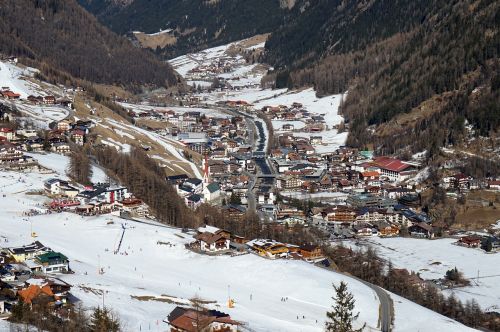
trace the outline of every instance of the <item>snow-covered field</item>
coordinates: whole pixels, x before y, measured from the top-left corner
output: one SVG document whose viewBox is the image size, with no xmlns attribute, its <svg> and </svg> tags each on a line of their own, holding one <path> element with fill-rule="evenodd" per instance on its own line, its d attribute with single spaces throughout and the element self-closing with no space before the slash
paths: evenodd
<svg viewBox="0 0 500 332">
<path fill-rule="evenodd" d="M 69 166 L 70 160 L 68 156 L 52 153 L 25 153 L 37 160 L 40 165 L 48 169 L 52 170 L 62 179 L 67 179 L 66 173 Z M 103 169 L 95 165 L 92 165 L 92 174 L 91 181 L 95 183 L 103 183 L 107 181 L 107 177 Z"/>
<path fill-rule="evenodd" d="M 43 129 L 47 129 L 50 122 L 59 121 L 69 116 L 69 109 L 59 106 L 33 105 L 24 100 L 30 95 L 45 96 L 49 93 L 51 94 L 62 95 L 62 90 L 58 87 L 48 84 L 42 88 L 41 86 L 30 81 L 26 78 L 32 77 L 37 70 L 30 67 L 22 68 L 11 63 L 0 61 L 0 87 L 9 88 L 12 92 L 20 94 L 20 100 L 4 101 L 8 105 L 13 106 L 26 115 L 35 126 Z"/>
<path fill-rule="evenodd" d="M 125 123 L 121 123 L 117 121 L 111 119 L 107 119 L 108 123 L 112 124 L 113 126 L 126 131 L 132 132 L 136 132 L 146 136 L 157 143 L 175 158 L 184 163 L 189 167 L 192 172 L 196 177 L 201 179 L 202 177 L 201 173 L 197 166 L 192 162 L 186 159 L 182 153 L 182 149 L 178 148 L 178 142 L 160 135 L 156 133 Z"/>
<path fill-rule="evenodd" d="M 38 93 L 35 85 L 21 78 L 23 76 L 31 76 L 33 73 L 29 69 L 23 70 L 13 64 L 5 62 L 0 62 L 0 87 L 8 87 L 12 91 L 20 94 L 22 99 L 26 99 L 27 95 Z"/>
<path fill-rule="evenodd" d="M 486 254 L 483 250 L 462 247 L 455 245 L 456 239 L 441 239 L 433 240 L 402 238 L 381 238 L 373 237 L 368 240 L 377 250 L 381 257 L 391 261 L 395 267 L 408 269 L 419 273 L 422 278 L 429 280 L 443 278 L 447 270 L 455 268 L 463 272 L 465 277 L 471 279 L 471 286 L 453 290 L 456 296 L 464 301 L 474 298 L 484 309 L 500 312 L 500 254 Z M 446 294 L 451 294 L 451 290 L 446 290 Z M 479 272 L 479 280 L 477 278 Z"/>
<path fill-rule="evenodd" d="M 44 196 L 25 195 L 26 189 L 42 189 L 43 181 L 55 174 L 1 172 L 0 173 L 0 237 L 9 241 L 1 244 L 11 246 L 32 242 L 30 235 L 31 223 L 39 241 L 68 256 L 75 274 L 62 276 L 66 281 L 73 285 L 72 292 L 87 307 L 100 305 L 103 301 L 119 315 L 126 331 L 147 330 L 150 326 L 155 330 L 166 330 L 166 325 L 162 321 L 177 304 L 188 304 L 188 299 L 196 296 L 213 302 L 210 306 L 229 313 L 237 320 L 246 322 L 252 331 L 322 331 L 326 312 L 331 305 L 333 292 L 331 284 L 345 280 L 356 299 L 356 311 L 361 312 L 357 324 L 367 323 L 368 331 L 377 331 L 379 301 L 375 293 L 368 287 L 355 280 L 311 265 L 302 261 L 268 260 L 250 254 L 237 257 L 211 257 L 195 254 L 185 249 L 184 244 L 193 240 L 190 236 L 176 229 L 144 224 L 132 224 L 112 216 L 82 217 L 68 213 L 52 214 L 27 217 L 22 215 L 23 211 L 38 207 L 47 200 Z M 443 331 L 469 331 L 469 329 L 405 300 L 395 298 L 396 322 L 396 331 L 436 330 Z M 41 163 L 54 167 L 56 171 L 63 172 L 62 161 L 55 156 L 47 157 L 35 156 Z M 114 254 L 121 232 L 122 222 L 126 228 L 124 240 L 119 254 Z M 225 306 L 229 295 L 236 301 L 235 308 L 230 309 Z M 98 274 L 99 267 L 103 268 L 105 274 Z M 289 297 L 287 302 L 280 301 L 284 297 Z M 158 241 L 170 244 L 161 246 Z M 0 330 L 7 330 L 5 323 Z"/>
<path fill-rule="evenodd" d="M 125 103 L 120 103 L 120 105 L 128 109 L 135 111 L 148 111 L 152 109 L 159 111 L 166 111 L 171 110 L 177 113 L 182 114 L 189 112 L 199 112 L 208 116 L 222 118 L 228 118 L 231 116 L 228 114 L 212 108 L 188 107 L 162 107 L 146 105 Z"/>
<path fill-rule="evenodd" d="M 295 102 L 301 103 L 305 109 L 314 114 L 324 116 L 326 126 L 327 130 L 319 133 L 297 132 L 293 132 L 294 136 L 300 137 L 321 136 L 323 144 L 314 147 L 318 153 L 326 153 L 335 151 L 341 145 L 345 144 L 348 132 L 339 133 L 331 127 L 339 124 L 343 121 L 343 117 L 338 114 L 341 99 L 343 95 L 335 95 L 318 98 L 314 90 L 310 88 L 299 91 L 291 91 L 269 98 L 261 99 L 257 101 L 252 101 L 255 108 L 259 109 L 265 106 L 277 106 L 281 105 L 290 106 Z M 306 124 L 301 121 L 273 121 L 273 126 L 277 133 L 283 133 L 282 127 L 284 123 L 289 123 L 293 124 L 295 130 L 302 129 Z M 300 123 L 304 124 L 301 127 Z"/>
<path fill-rule="evenodd" d="M 218 74 L 217 76 L 226 80 L 234 87 L 238 87 L 259 86 L 262 77 L 269 67 L 264 67 L 259 64 L 251 64 L 247 63 L 241 54 L 237 54 L 236 49 L 243 47 L 239 44 L 247 42 L 241 41 L 204 50 L 200 52 L 184 55 L 168 61 L 178 73 L 184 77 L 189 85 L 194 84 L 204 86 L 210 86 L 212 78 L 206 77 L 204 81 L 197 74 L 190 71 L 200 66 L 209 66 L 217 63 L 222 60 L 231 65 L 231 70 Z M 265 47 L 263 43 L 259 43 L 244 48 L 251 50 Z"/>
</svg>

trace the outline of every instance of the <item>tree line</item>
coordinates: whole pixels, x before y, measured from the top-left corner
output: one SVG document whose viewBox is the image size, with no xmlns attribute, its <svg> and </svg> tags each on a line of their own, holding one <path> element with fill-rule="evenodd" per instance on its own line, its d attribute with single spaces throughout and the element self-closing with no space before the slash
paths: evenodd
<svg viewBox="0 0 500 332">
<path fill-rule="evenodd" d="M 458 321 L 468 326 L 476 328 L 485 328 L 492 331 L 500 331 L 500 322 L 494 313 L 489 313 L 482 310 L 476 300 L 469 300 L 464 303 L 458 299 L 453 293 L 447 297 L 435 286 L 429 283 L 422 284 L 413 282 L 406 273 L 400 273 L 400 271 L 394 268 L 391 262 L 386 262 L 380 258 L 374 250 L 370 247 L 365 250 L 352 250 L 342 246 L 325 248 L 325 253 L 337 266 L 339 270 L 347 272 L 359 278 L 379 286 L 438 313 Z"/>
<path fill-rule="evenodd" d="M 435 153 L 438 147 L 459 142 L 464 138 L 464 123 L 467 119 L 474 127 L 477 136 L 489 136 L 498 132 L 500 125 L 499 58 L 500 50 L 499 17 L 500 3 L 491 0 L 417 1 L 371 1 L 357 7 L 355 2 L 344 2 L 332 0 L 320 0 L 305 12 L 303 16 L 275 32 L 266 45 L 268 60 L 279 70 L 275 74 L 277 87 L 314 86 L 319 95 L 349 92 L 341 110 L 350 125 L 349 145 L 365 148 L 374 145 L 380 153 L 392 153 L 409 146 L 413 152 L 425 150 Z M 413 121 L 400 122 L 413 109 L 417 115 Z M 376 135 L 366 129 L 385 125 Z"/>
<path fill-rule="evenodd" d="M 89 312 L 85 310 L 80 306 L 72 306 L 55 310 L 49 303 L 39 303 L 31 305 L 19 302 L 12 307 L 10 319 L 10 331 L 17 332 L 31 331 L 34 326 L 38 331 L 57 332 L 117 332 L 121 331 L 121 325 L 119 320 L 114 313 L 105 307 L 102 308 L 98 307 L 94 308 Z"/>
</svg>

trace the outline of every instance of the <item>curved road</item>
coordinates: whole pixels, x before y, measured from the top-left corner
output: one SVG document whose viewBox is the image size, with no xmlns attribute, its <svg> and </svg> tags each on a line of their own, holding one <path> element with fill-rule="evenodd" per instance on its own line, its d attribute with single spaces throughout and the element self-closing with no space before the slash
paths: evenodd
<svg viewBox="0 0 500 332">
<path fill-rule="evenodd" d="M 389 294 L 385 290 L 380 287 L 375 285 L 353 276 L 349 274 L 349 277 L 353 278 L 361 282 L 367 286 L 374 290 L 378 297 L 380 302 L 380 308 L 379 319 L 380 327 L 382 332 L 391 332 L 392 323 L 394 315 L 393 308 L 393 303 L 391 298 Z"/>
</svg>

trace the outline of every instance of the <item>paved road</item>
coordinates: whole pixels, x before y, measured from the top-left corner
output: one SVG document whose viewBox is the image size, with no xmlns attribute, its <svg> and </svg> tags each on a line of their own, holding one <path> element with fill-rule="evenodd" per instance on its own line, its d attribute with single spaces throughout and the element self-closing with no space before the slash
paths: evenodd
<svg viewBox="0 0 500 332">
<path fill-rule="evenodd" d="M 381 332 L 390 332 L 393 318 L 394 314 L 393 309 L 393 303 L 391 298 L 389 294 L 385 290 L 380 287 L 350 275 L 350 277 L 354 278 L 358 280 L 375 291 L 379 299 L 381 307 L 379 320 L 381 324 Z"/>
</svg>

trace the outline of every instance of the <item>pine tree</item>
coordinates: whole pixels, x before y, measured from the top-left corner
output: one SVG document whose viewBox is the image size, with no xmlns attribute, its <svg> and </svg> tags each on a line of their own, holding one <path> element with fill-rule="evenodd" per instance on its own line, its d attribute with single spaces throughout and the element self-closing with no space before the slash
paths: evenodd
<svg viewBox="0 0 500 332">
<path fill-rule="evenodd" d="M 337 332 L 359 332 L 363 330 L 366 324 L 359 329 L 355 330 L 352 326 L 353 321 L 358 318 L 359 314 L 354 315 L 353 312 L 355 301 L 353 296 L 347 289 L 347 284 L 342 281 L 338 287 L 334 283 L 333 286 L 337 295 L 331 298 L 335 301 L 332 312 L 327 312 L 328 321 L 326 323 L 326 331 Z"/>
<path fill-rule="evenodd" d="M 94 309 L 94 310 L 91 316 L 89 330 L 92 332 L 120 332 L 120 326 L 119 322 L 112 314 L 109 310 L 105 308 L 102 309 L 98 307 Z"/>
</svg>

